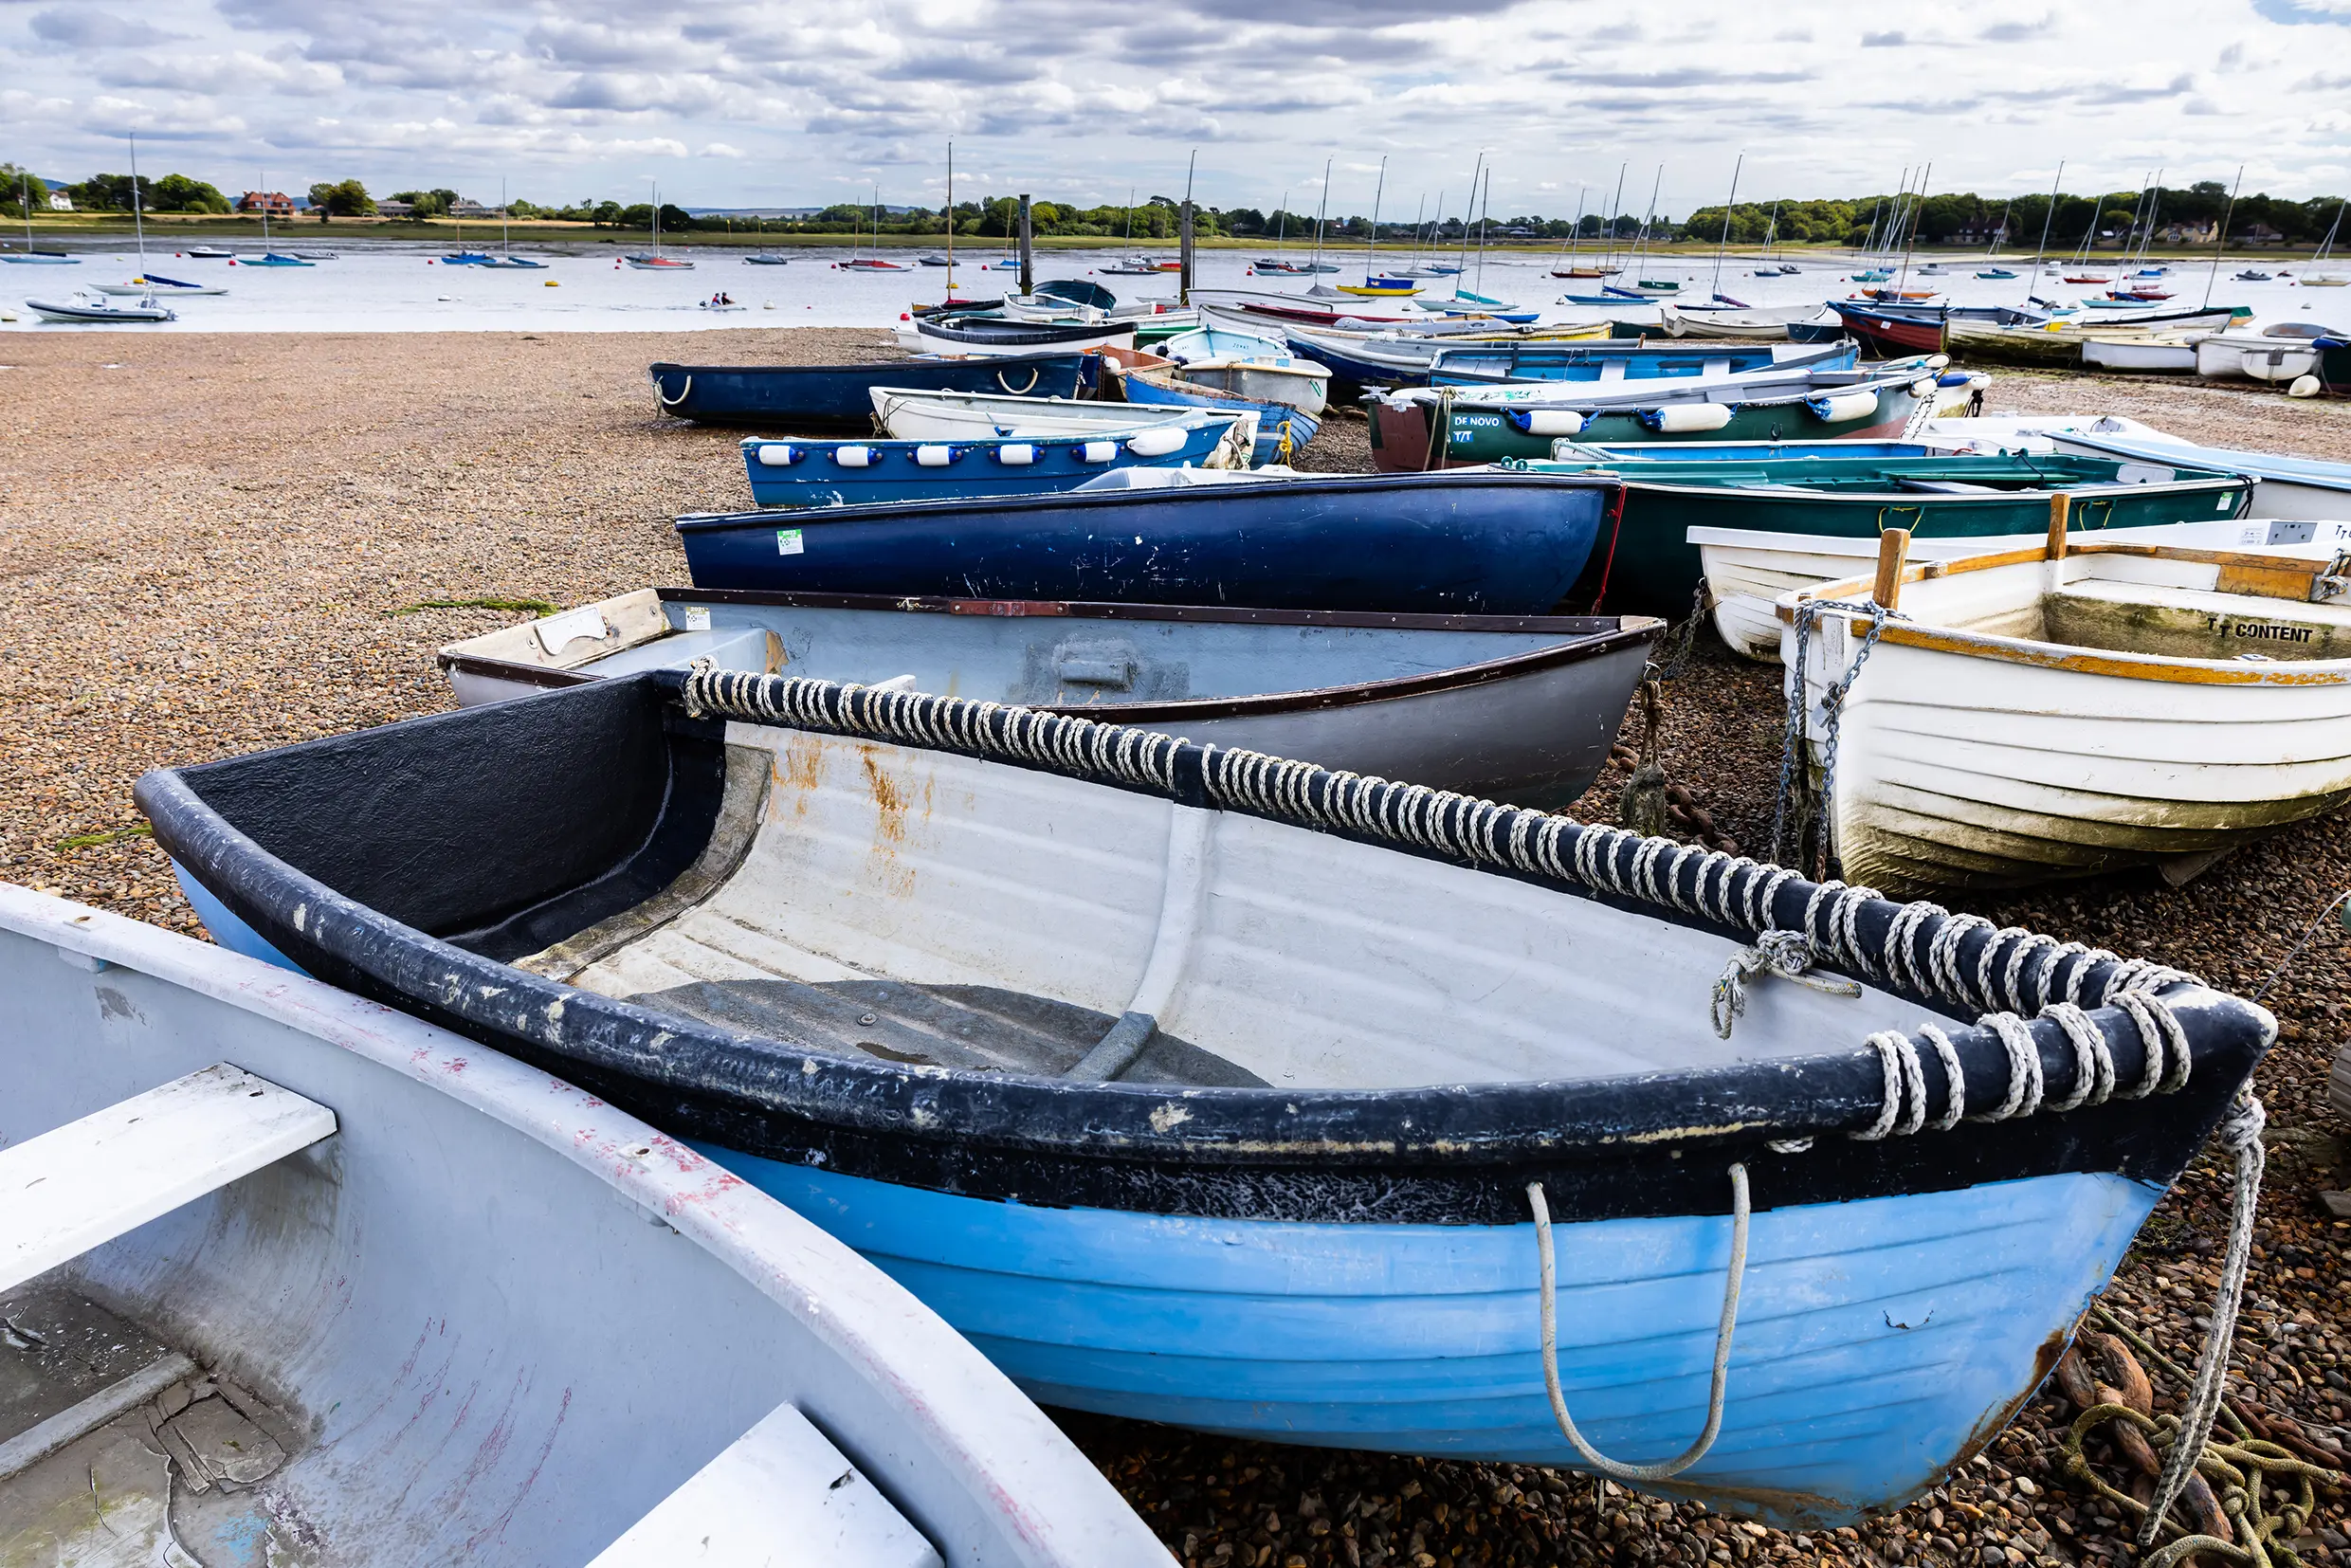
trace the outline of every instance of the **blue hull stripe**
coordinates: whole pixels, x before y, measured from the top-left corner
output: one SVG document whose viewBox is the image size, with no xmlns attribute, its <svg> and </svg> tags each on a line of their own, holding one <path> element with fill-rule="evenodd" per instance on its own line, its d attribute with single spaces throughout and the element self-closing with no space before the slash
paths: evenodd
<svg viewBox="0 0 2351 1568">
<path fill-rule="evenodd" d="M 1299 1225 L 1022 1207 L 914 1189 L 710 1148 L 704 1151 L 867 1255 L 965 1333 L 1034 1396 L 1050 1404 L 1280 1441 L 1558 1465 L 1576 1463 L 1550 1418 L 1538 1353 L 1533 1226 Z M 1756 1215 L 1722 1437 L 1683 1484 L 1787 1524 L 1827 1524 L 1923 1492 L 2005 1414 L 2112 1269 L 2160 1193 L 2119 1176 L 2071 1174 L 1942 1193 L 1769 1211 Z M 1561 1377 L 1579 1424 L 1605 1452 L 1641 1462 L 1679 1452 L 1702 1424 L 1729 1233 L 1725 1217 L 1612 1220 L 1559 1228 Z"/>
</svg>

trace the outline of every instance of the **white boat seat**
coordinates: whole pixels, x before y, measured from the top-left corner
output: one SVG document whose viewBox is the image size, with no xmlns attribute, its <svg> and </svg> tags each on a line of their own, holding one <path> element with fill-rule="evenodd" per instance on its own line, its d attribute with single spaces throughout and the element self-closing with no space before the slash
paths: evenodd
<svg viewBox="0 0 2351 1568">
<path fill-rule="evenodd" d="M 0 1152 L 0 1292 L 8 1289 L 336 1132 L 337 1121 L 330 1109 L 224 1063 L 201 1070 Z"/>
<path fill-rule="evenodd" d="M 940 1554 L 799 1411 L 788 1404 L 778 1407 L 660 1503 L 588 1565 L 592 1568 L 943 1568 Z"/>
</svg>

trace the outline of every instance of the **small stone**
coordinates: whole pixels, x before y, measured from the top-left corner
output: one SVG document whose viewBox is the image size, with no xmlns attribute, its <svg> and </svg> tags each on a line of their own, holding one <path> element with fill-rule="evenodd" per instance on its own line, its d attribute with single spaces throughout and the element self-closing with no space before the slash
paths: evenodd
<svg viewBox="0 0 2351 1568">
<path fill-rule="evenodd" d="M 2333 1217 L 2341 1219 L 2351 1219 L 2351 1191 L 2322 1190 L 2318 1195 L 2321 1203 Z"/>
</svg>

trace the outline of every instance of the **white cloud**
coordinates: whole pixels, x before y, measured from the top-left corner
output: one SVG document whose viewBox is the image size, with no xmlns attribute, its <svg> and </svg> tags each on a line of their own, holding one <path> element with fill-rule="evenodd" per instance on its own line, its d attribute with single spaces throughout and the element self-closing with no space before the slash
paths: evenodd
<svg viewBox="0 0 2351 1568">
<path fill-rule="evenodd" d="M 2143 0 L 2088 53 L 2066 46 L 2080 27 L 2047 0 L 2004 0 L 1977 14 L 1860 26 L 1826 0 L 1693 0 L 1653 16 L 1595 15 L 1583 0 L 1362 0 L 1327 11 L 1234 0 L 841 0 L 821 9 L 753 0 L 26 0 L 0 7 L 0 39 L 20 87 L 0 90 L 13 151 L 64 178 L 109 166 L 122 130 L 168 146 L 173 167 L 229 184 L 263 156 L 293 182 L 355 174 L 387 190 L 426 182 L 531 194 L 629 193 L 658 173 L 665 195 L 696 205 L 799 203 L 879 182 L 884 199 L 937 199 L 949 138 L 958 145 L 958 195 L 1024 189 L 1084 203 L 1178 191 L 1194 146 L 1202 197 L 1229 206 L 1306 201 L 1331 156 L 1334 210 L 1365 210 L 1383 155 L 1391 208 L 1446 190 L 1457 205 L 1479 148 L 1490 150 L 1496 210 L 1566 209 L 1585 187 L 1600 206 L 1628 161 L 1627 205 L 1646 204 L 1645 175 L 1666 164 L 1660 209 L 1676 213 L 1719 198 L 1739 150 L 1749 153 L 1742 190 L 1766 197 L 1877 191 L 1931 158 L 1939 189 L 2025 190 L 2062 155 L 2071 183 L 2128 188 L 2156 161 L 2183 180 L 2233 173 L 2196 163 L 2260 147 L 2268 162 L 2247 174 L 2281 195 L 2335 189 L 2342 177 L 2332 87 L 2351 0 Z"/>
</svg>

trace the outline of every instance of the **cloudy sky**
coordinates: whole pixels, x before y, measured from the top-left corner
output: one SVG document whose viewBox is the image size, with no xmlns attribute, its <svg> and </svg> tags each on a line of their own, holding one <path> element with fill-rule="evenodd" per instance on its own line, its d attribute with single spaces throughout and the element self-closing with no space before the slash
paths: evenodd
<svg viewBox="0 0 2351 1568">
<path fill-rule="evenodd" d="M 2131 0 L 2121 6 L 2008 0 L 1933 8 L 1691 0 L 1662 8 L 1586 0 L 1355 0 L 1315 7 L 1228 0 L 0 0 L 0 154 L 57 179 L 124 168 L 123 132 L 139 133 L 144 173 L 179 170 L 232 190 L 357 175 L 374 191 L 446 185 L 495 201 L 500 179 L 536 201 L 646 192 L 691 206 L 795 205 L 847 199 L 937 203 L 953 137 L 960 194 L 1019 191 L 1088 204 L 1179 191 L 1194 149 L 1202 201 L 1311 209 L 1329 157 L 1334 210 L 1365 210 L 1384 155 L 1390 217 L 1443 191 L 1457 212 L 1477 151 L 1491 150 L 1494 211 L 1569 213 L 1583 184 L 1610 191 L 1628 161 L 1625 206 L 1638 211 L 1662 163 L 1665 212 L 1719 199 L 1743 149 L 1742 194 L 1767 198 L 1889 190 L 1904 166 L 1934 159 L 1934 187 L 1998 193 L 2045 187 L 2061 156 L 2069 190 L 2132 188 L 2159 165 L 2173 184 L 2245 173 L 2247 189 L 2305 197 L 2351 188 L 2351 0 Z"/>
</svg>

